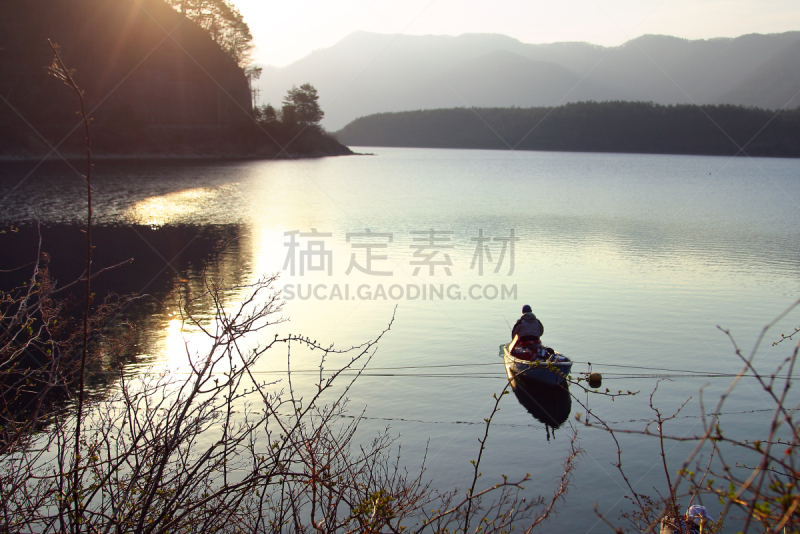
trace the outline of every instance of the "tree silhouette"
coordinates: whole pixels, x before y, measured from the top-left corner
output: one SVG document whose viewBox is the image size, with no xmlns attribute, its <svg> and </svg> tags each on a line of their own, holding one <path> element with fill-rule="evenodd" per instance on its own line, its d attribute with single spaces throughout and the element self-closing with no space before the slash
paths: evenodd
<svg viewBox="0 0 800 534">
<path fill-rule="evenodd" d="M 249 27 L 238 10 L 227 0 L 166 0 L 168 4 L 209 33 L 212 39 L 242 67 L 247 65 L 252 61 L 251 54 L 253 49 L 252 38 Z"/>
<path fill-rule="evenodd" d="M 302 128 L 312 128 L 319 129 L 319 124 L 324 116 L 324 112 L 321 109 L 318 102 L 319 97 L 316 89 L 309 83 L 305 83 L 298 88 L 294 86 L 290 89 L 283 101 L 283 118 L 285 123 L 290 116 L 292 121 Z"/>
</svg>

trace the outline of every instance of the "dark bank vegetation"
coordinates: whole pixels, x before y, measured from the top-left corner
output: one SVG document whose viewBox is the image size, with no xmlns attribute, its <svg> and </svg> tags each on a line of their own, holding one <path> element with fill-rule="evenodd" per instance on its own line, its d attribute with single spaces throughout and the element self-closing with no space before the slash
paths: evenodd
<svg viewBox="0 0 800 534">
<path fill-rule="evenodd" d="M 346 154 L 350 152 L 321 130 L 284 132 L 266 130 L 254 122 L 252 100 L 247 71 L 252 40 L 242 16 L 225 0 L 6 0 L 0 6 L 0 158 L 37 158 L 52 154 L 81 155 L 83 142 L 70 99 L 45 74 L 53 59 L 47 40 L 61 45 L 65 59 L 86 96 L 86 106 L 94 131 L 94 156 L 118 156 L 277 157 Z"/>
<path fill-rule="evenodd" d="M 518 108 L 468 108 L 442 109 L 376 114 L 357 119 L 335 134 L 340 141 L 351 146 L 380 146 L 596 152 L 716 155 L 740 155 L 782 157 L 800 157 L 800 109 L 775 111 L 729 105 L 679 105 L 669 106 L 643 102 L 583 102 L 557 107 Z"/>
<path fill-rule="evenodd" d="M 271 140 L 275 146 L 285 146 L 305 154 L 352 154 L 350 150 L 339 144 L 335 137 L 328 135 L 319 123 L 325 115 L 318 103 L 319 97 L 316 89 L 308 82 L 299 87 L 293 86 L 283 100 L 279 110 L 270 104 L 254 107 L 253 115 L 257 128 Z"/>
</svg>

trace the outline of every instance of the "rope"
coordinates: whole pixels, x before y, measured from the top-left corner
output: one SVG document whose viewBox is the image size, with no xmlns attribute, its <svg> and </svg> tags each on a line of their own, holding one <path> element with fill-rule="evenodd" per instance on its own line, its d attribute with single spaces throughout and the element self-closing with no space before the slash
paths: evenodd
<svg viewBox="0 0 800 534">
<path fill-rule="evenodd" d="M 397 417 L 381 417 L 361 415 L 354 415 L 344 414 L 338 417 L 353 419 L 362 419 L 367 420 L 411 423 L 437 425 L 451 424 L 466 425 L 485 425 L 485 421 L 441 420 L 427 420 Z M 674 419 L 699 419 L 703 417 L 751 414 L 766 412 L 772 412 L 775 410 L 769 409 L 756 409 L 749 410 L 726 412 L 711 412 L 704 414 L 682 414 Z M 491 426 L 516 427 L 533 427 L 542 426 L 541 424 L 533 423 L 507 423 L 493 422 Z M 633 419 L 614 421 L 606 421 L 610 424 L 618 424 L 642 422 L 652 422 L 651 418 L 639 418 Z"/>
<path fill-rule="evenodd" d="M 603 373 L 602 376 L 604 380 L 621 379 L 646 379 L 679 378 L 734 378 L 740 375 L 731 373 L 688 374 L 671 373 L 669 374 L 633 374 L 611 373 Z M 744 378 L 755 378 L 755 375 L 741 375 Z M 785 377 L 775 377 L 778 378 L 787 378 Z"/>
<path fill-rule="evenodd" d="M 360 372 L 361 376 L 384 377 L 454 378 L 494 379 L 506 376 L 505 372 L 492 373 L 467 371 L 455 373 L 429 373 L 425 372 L 415 373 L 411 372 L 397 373 L 378 371 L 405 371 L 435 369 L 467 369 L 475 367 L 491 366 L 495 368 L 499 368 L 498 361 L 487 363 L 443 364 L 398 366 L 386 367 L 369 367 L 365 370 Z M 605 367 L 610 367 L 622 369 L 633 369 L 658 371 L 662 373 L 638 373 L 602 372 L 603 380 L 640 379 L 701 378 L 734 378 L 741 375 L 734 373 L 724 373 L 705 371 L 698 371 L 619 364 L 597 363 L 591 364 L 594 369 Z M 260 370 L 250 372 L 254 375 L 275 375 L 286 374 L 287 370 Z M 319 368 L 290 370 L 292 374 L 316 374 L 320 372 Z M 800 375 L 777 375 L 763 378 L 786 379 L 800 379 Z M 359 373 L 358 369 L 350 369 L 342 372 L 342 376 L 354 375 Z M 139 376 L 164 374 L 157 371 L 144 373 L 135 373 Z M 95 374 L 112 373 L 116 375 L 116 371 L 96 371 Z M 192 374 L 188 372 L 172 372 L 173 375 Z M 742 378 L 756 378 L 751 374 L 743 374 Z M 590 364 L 590 362 L 573 361 L 573 364 Z M 587 372 L 575 372 L 574 375 L 583 375 Z"/>
<path fill-rule="evenodd" d="M 652 367 L 641 366 L 621 364 L 600 363 L 582 362 L 573 360 L 573 363 L 592 365 L 594 367 L 604 366 L 607 367 L 613 367 L 629 369 L 638 369 L 656 371 L 660 371 L 680 373 L 711 374 L 721 374 L 708 371 L 695 371 L 683 369 L 675 369 Z"/>
</svg>

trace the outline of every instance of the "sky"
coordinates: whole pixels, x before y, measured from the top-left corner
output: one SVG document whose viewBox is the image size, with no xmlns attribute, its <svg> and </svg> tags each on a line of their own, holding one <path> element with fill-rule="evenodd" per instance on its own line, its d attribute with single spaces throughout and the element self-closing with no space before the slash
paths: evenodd
<svg viewBox="0 0 800 534">
<path fill-rule="evenodd" d="M 526 43 L 547 43 L 565 41 L 583 41 L 606 46 L 615 46 L 645 34 L 661 34 L 692 39 L 706 39 L 718 37 L 734 37 L 750 33 L 778 33 L 800 29 L 800 0 L 788 0 L 491 0 L 295 0 L 276 2 L 264 0 L 230 0 L 240 11 L 249 25 L 257 48 L 254 59 L 256 63 L 283 67 L 318 49 L 330 47 L 350 33 L 360 30 L 378 33 L 417 35 L 459 35 L 465 33 L 497 33 L 507 35 Z"/>
</svg>

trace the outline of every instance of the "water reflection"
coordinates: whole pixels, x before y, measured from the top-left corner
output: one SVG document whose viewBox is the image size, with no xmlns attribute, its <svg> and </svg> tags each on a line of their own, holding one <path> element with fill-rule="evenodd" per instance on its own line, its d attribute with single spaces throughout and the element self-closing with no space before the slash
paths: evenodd
<svg viewBox="0 0 800 534">
<path fill-rule="evenodd" d="M 520 375 L 509 378 L 515 395 L 520 404 L 536 419 L 545 425 L 548 442 L 554 430 L 559 428 L 569 417 L 571 410 L 571 397 L 567 384 L 561 385 L 549 385 Z"/>
<path fill-rule="evenodd" d="M 203 188 L 195 188 L 157 196 L 149 197 L 133 204 L 126 214 L 126 218 L 137 224 L 141 224 L 149 226 L 160 226 L 181 220 L 196 213 L 202 209 L 204 204 L 212 200 L 220 193 L 219 189 Z"/>
<path fill-rule="evenodd" d="M 137 334 L 129 355 L 132 373 L 139 366 L 152 364 L 155 359 L 172 359 L 172 353 L 185 355 L 179 307 L 206 291 L 205 279 L 224 280 L 225 285 L 240 285 L 250 280 L 251 259 L 248 238 L 242 236 L 242 227 L 233 224 L 210 226 L 98 226 L 93 229 L 93 268 L 95 272 L 132 258 L 132 262 L 120 266 L 93 279 L 92 290 L 98 303 L 109 294 L 138 296 L 115 314 L 106 328 L 110 334 L 126 330 L 128 323 L 135 325 Z M 39 228 L 24 226 L 17 231 L 0 234 L 0 287 L 15 287 L 25 282 L 31 273 L 31 263 L 37 258 L 37 249 L 41 238 L 41 251 L 50 256 L 49 271 L 60 286 L 79 278 L 84 268 L 85 233 L 80 225 L 58 224 Z M 213 317 L 213 302 L 197 301 L 192 308 L 193 315 L 203 323 L 209 323 Z M 64 298 L 82 299 L 82 289 L 76 289 L 73 296 L 63 294 Z M 97 390 L 103 389 L 107 384 L 99 379 Z"/>
</svg>

